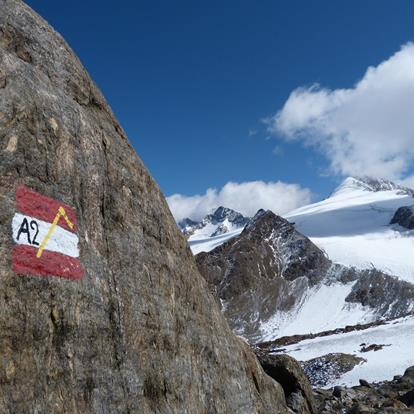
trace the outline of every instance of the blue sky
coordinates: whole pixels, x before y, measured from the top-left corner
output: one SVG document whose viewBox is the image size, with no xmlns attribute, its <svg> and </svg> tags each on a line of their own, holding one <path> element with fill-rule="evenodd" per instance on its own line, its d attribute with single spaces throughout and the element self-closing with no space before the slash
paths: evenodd
<svg viewBox="0 0 414 414">
<path fill-rule="evenodd" d="M 286 129 L 275 126 L 271 134 L 262 120 L 273 116 L 282 109 L 292 91 L 301 86 L 308 87 L 315 83 L 331 90 L 353 87 L 363 76 L 369 66 L 376 66 L 398 52 L 401 46 L 414 39 L 414 2 L 407 0 L 392 2 L 383 0 L 317 1 L 186 1 L 57 1 L 31 0 L 27 2 L 61 33 L 78 55 L 102 91 L 127 133 L 133 145 L 166 195 L 177 193 L 185 195 L 204 194 L 208 188 L 222 188 L 227 182 L 278 181 L 297 184 L 312 191 L 314 199 L 326 196 L 353 167 L 331 167 L 337 161 L 323 149 L 326 142 L 315 142 L 308 139 L 286 139 Z M 402 173 L 397 171 L 391 178 L 406 178 L 407 169 Z M 304 125 L 294 124 L 294 134 Z M 316 133 L 329 134 L 320 127 Z M 309 124 L 303 127 L 310 136 Z"/>
</svg>

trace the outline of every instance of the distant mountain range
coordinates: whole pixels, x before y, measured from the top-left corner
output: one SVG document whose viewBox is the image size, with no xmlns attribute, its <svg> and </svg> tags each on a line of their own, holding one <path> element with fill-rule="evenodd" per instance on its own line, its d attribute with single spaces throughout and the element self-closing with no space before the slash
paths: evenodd
<svg viewBox="0 0 414 414">
<path fill-rule="evenodd" d="M 281 217 L 269 211 L 259 211 L 251 220 L 223 206 L 190 228 L 189 243 L 196 256 L 199 269 L 209 284 L 233 330 L 253 343 L 272 341 L 281 337 L 296 335 L 305 342 L 286 347 L 285 351 L 304 361 L 325 356 L 324 352 L 342 352 L 345 344 L 346 353 L 358 356 L 358 366 L 349 372 L 341 372 L 341 380 L 348 385 L 355 383 L 357 378 L 366 377 L 370 380 L 381 380 L 414 364 L 414 359 L 409 352 L 409 345 L 414 339 L 414 321 L 411 316 L 414 312 L 414 231 L 399 225 L 396 216 L 404 217 L 400 224 L 410 222 L 407 217 L 413 209 L 405 207 L 414 205 L 413 190 L 386 180 L 347 178 L 326 200 L 303 207 Z M 362 352 L 361 343 L 368 345 L 388 345 L 370 353 Z M 387 320 L 396 320 L 401 330 L 396 330 Z M 326 384 L 338 382 L 338 377 L 326 378 Z M 370 331 L 377 342 L 380 338 L 381 344 L 370 343 Z M 358 328 L 359 324 L 366 324 L 366 335 Z M 274 351 L 278 349 L 277 345 L 266 348 Z M 378 321 L 383 321 L 381 325 L 370 326 Z"/>
</svg>

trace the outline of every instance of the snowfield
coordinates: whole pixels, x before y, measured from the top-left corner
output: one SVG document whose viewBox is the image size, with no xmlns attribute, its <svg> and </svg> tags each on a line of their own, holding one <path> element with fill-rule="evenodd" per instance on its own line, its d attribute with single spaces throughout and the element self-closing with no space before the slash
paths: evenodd
<svg viewBox="0 0 414 414">
<path fill-rule="evenodd" d="M 228 240 L 237 236 L 242 232 L 243 228 L 238 228 L 238 229 L 221 235 L 210 237 L 208 235 L 209 233 L 206 234 L 202 233 L 195 233 L 187 240 L 193 253 L 195 255 L 201 252 L 208 252 L 212 250 L 222 244 Z"/>
<path fill-rule="evenodd" d="M 406 369 L 414 364 L 413 348 L 414 338 L 414 318 L 402 318 L 386 324 L 360 331 L 356 331 L 307 340 L 286 347 L 286 353 L 299 360 L 304 361 L 333 352 L 338 352 L 355 355 L 368 361 L 360 364 L 352 370 L 346 373 L 339 379 L 332 380 L 326 387 L 327 388 L 337 385 L 353 386 L 359 384 L 359 379 L 364 379 L 373 382 L 379 382 L 385 380 L 392 380 L 394 375 L 402 375 Z M 360 352 L 362 343 L 369 345 L 373 344 L 386 345 L 380 351 Z"/>
<path fill-rule="evenodd" d="M 355 303 L 346 303 L 345 299 L 351 291 L 352 287 L 355 282 L 344 284 L 339 282 L 331 284 L 321 284 L 309 290 L 299 305 L 291 312 L 278 312 L 269 320 L 261 324 L 262 341 L 269 341 L 279 337 L 301 334 L 317 333 L 360 323 L 369 323 L 376 319 L 372 309 Z"/>
<path fill-rule="evenodd" d="M 329 198 L 323 201 L 300 208 L 286 215 L 285 218 L 294 223 L 297 229 L 311 239 L 315 244 L 326 252 L 332 261 L 342 264 L 362 268 L 376 267 L 376 268 L 410 282 L 414 283 L 414 231 L 405 229 L 397 225 L 388 225 L 397 209 L 402 206 L 414 205 L 414 198 L 397 190 L 380 191 L 374 192 L 361 189 L 353 178 L 348 178 Z"/>
</svg>

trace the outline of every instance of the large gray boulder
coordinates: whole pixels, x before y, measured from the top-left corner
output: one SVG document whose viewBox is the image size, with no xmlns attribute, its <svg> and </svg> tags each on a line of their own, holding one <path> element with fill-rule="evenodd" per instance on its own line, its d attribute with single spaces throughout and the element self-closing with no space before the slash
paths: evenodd
<svg viewBox="0 0 414 414">
<path fill-rule="evenodd" d="M 265 372 L 281 384 L 285 393 L 287 402 L 292 411 L 310 414 L 316 414 L 317 412 L 310 382 L 301 367 L 300 363 L 288 355 L 278 354 L 266 354 L 258 352 L 257 356 Z"/>
<path fill-rule="evenodd" d="M 25 4 L 17 0 L 0 0 L 0 361 L 0 412 L 13 414 L 44 413 L 285 413 L 289 412 L 281 386 L 264 373 L 247 345 L 233 335 L 198 272 L 186 241 L 177 228 L 163 196 L 134 151 L 104 99 L 64 40 Z M 57 224 L 50 239 L 44 235 L 36 242 L 36 230 L 49 229 L 57 211 Z"/>
</svg>

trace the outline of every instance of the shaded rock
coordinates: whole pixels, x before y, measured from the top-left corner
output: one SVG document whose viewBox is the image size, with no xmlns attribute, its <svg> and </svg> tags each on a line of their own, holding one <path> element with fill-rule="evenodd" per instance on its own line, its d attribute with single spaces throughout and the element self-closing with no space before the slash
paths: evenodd
<svg viewBox="0 0 414 414">
<path fill-rule="evenodd" d="M 367 361 L 362 358 L 353 355 L 341 353 L 332 353 L 320 357 L 314 358 L 310 360 L 301 362 L 301 364 L 313 387 L 321 387 L 325 386 L 345 373 L 352 370 L 357 365 Z"/>
<path fill-rule="evenodd" d="M 345 298 L 346 302 L 355 303 L 360 303 L 364 306 L 368 306 L 375 310 L 378 317 L 396 318 L 405 316 L 413 313 L 414 307 L 414 284 L 401 280 L 396 277 L 388 275 L 375 269 L 363 270 L 359 272 L 359 277 L 352 289 L 351 293 Z"/>
<path fill-rule="evenodd" d="M 409 391 L 400 397 L 400 401 L 404 403 L 405 405 L 409 407 L 414 406 L 414 389 Z"/>
<path fill-rule="evenodd" d="M 360 379 L 359 382 L 361 386 L 370 387 L 371 387 L 371 384 L 367 381 L 363 379 Z"/>
<path fill-rule="evenodd" d="M 409 378 L 414 380 L 414 366 L 407 368 L 403 375 L 404 378 Z"/>
<path fill-rule="evenodd" d="M 0 276 L 0 412 L 17 414 L 44 413 L 166 413 L 289 413 L 282 387 L 263 372 L 253 353 L 232 334 L 198 271 L 185 239 L 178 230 L 162 194 L 134 151 L 103 97 L 63 39 L 26 5 L 19 0 L 0 0 L 0 68 L 7 81 L 0 90 Z M 13 272 L 11 223 L 16 211 L 16 191 L 20 184 L 68 206 L 76 213 L 80 252 L 78 259 L 85 271 L 82 280 L 24 275 Z M 46 204 L 39 210 L 54 215 Z M 33 244 L 27 251 L 37 251 Z M 60 255 L 55 264 L 62 265 Z M 35 205 L 28 201 L 29 210 Z"/>
<path fill-rule="evenodd" d="M 333 389 L 332 395 L 338 398 L 341 398 L 345 390 L 344 387 L 340 386 L 335 386 Z"/>
<path fill-rule="evenodd" d="M 369 345 L 365 345 L 361 347 L 360 352 L 364 353 L 374 351 L 374 352 L 378 351 L 382 349 L 386 346 L 390 346 L 391 345 L 379 344 L 371 344 Z"/>
<path fill-rule="evenodd" d="M 317 413 L 311 386 L 299 363 L 294 359 L 287 355 L 264 355 L 259 353 L 258 356 L 260 362 L 265 372 L 279 383 L 280 383 L 284 391 L 288 405 L 294 412 Z"/>
<path fill-rule="evenodd" d="M 414 206 L 405 206 L 397 209 L 390 223 L 391 224 L 399 224 L 399 225 L 408 229 L 414 229 Z"/>
</svg>

